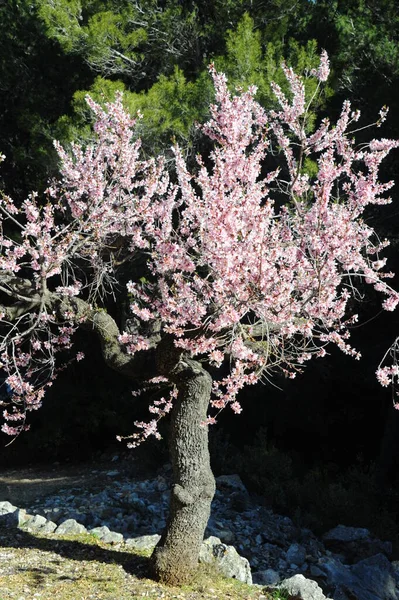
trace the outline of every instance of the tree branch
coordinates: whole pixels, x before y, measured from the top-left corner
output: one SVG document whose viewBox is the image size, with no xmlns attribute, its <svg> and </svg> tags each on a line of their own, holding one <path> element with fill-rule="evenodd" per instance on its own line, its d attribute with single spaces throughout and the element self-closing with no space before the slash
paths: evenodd
<svg viewBox="0 0 399 600">
<path fill-rule="evenodd" d="M 16 276 L 12 273 L 3 271 L 0 275 L 0 290 L 17 301 L 11 306 L 1 305 L 0 310 L 4 315 L 4 320 L 14 322 L 24 315 L 33 311 L 40 312 L 40 308 L 45 306 L 55 312 L 55 319 L 62 322 L 69 319 L 65 318 L 67 313 L 73 313 L 73 321 L 80 327 L 94 332 L 99 340 L 104 360 L 110 368 L 133 379 L 150 379 L 156 375 L 155 356 L 155 347 L 160 339 L 160 335 L 156 328 L 150 338 L 150 349 L 131 355 L 127 353 L 123 344 L 119 342 L 120 331 L 114 319 L 103 309 L 94 308 L 82 298 L 68 297 L 47 290 L 37 290 L 32 281 Z"/>
<path fill-rule="evenodd" d="M 120 331 L 116 322 L 105 310 L 95 308 L 80 298 L 66 298 L 52 293 L 52 304 L 56 311 L 57 318 L 65 319 L 65 313 L 70 311 L 74 312 L 74 319 L 81 328 L 94 332 L 99 339 L 104 360 L 110 368 L 133 379 L 150 379 L 156 375 L 155 356 L 155 348 L 159 340 L 159 334 L 155 333 L 150 342 L 150 349 L 131 355 L 127 353 L 123 345 L 119 340 Z"/>
</svg>

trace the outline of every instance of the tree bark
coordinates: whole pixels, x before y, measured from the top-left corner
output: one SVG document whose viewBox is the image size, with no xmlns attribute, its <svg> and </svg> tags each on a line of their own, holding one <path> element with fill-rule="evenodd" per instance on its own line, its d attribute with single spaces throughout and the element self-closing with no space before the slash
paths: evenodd
<svg viewBox="0 0 399 600">
<path fill-rule="evenodd" d="M 173 472 L 173 484 L 171 496 L 170 514 L 166 528 L 152 556 L 153 573 L 157 579 L 172 586 L 189 581 L 198 566 L 199 553 L 210 514 L 211 503 L 215 492 L 215 480 L 211 470 L 208 443 L 208 426 L 200 425 L 207 417 L 212 382 L 211 377 L 198 361 L 181 356 L 172 371 L 173 379 L 178 389 L 178 396 L 171 415 L 170 438 L 170 450 Z"/>
<path fill-rule="evenodd" d="M 3 277 L 6 288 L 18 302 L 16 307 L 0 307 L 11 321 L 45 304 L 62 322 L 66 312 L 72 311 L 75 319 L 81 327 L 92 331 L 98 336 L 105 361 L 112 369 L 133 378 L 150 378 L 157 374 L 164 375 L 177 386 L 178 392 L 171 415 L 170 436 L 170 453 L 173 470 L 173 484 L 171 496 L 170 514 L 166 528 L 153 554 L 152 561 L 154 577 L 166 583 L 179 584 L 190 579 L 198 564 L 199 553 L 210 514 L 211 503 L 215 492 L 215 480 L 211 471 L 208 444 L 208 426 L 201 424 L 206 421 L 212 386 L 212 379 L 201 363 L 186 356 L 182 350 L 175 347 L 173 338 L 167 335 L 161 336 L 161 325 L 156 323 L 149 333 L 150 349 L 132 356 L 127 353 L 119 338 L 119 328 L 114 319 L 106 312 L 92 307 L 82 299 L 65 297 L 47 290 L 32 297 L 28 293 L 32 288 L 31 281 L 21 281 L 10 276 Z"/>
</svg>

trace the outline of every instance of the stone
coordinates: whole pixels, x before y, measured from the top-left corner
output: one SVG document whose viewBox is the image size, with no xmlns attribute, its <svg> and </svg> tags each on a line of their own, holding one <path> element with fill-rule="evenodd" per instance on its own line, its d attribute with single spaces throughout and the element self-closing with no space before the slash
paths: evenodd
<svg viewBox="0 0 399 600">
<path fill-rule="evenodd" d="M 397 587 L 399 588 L 399 561 L 393 561 L 391 564 L 391 566 L 393 570 L 393 575 L 395 579 Z"/>
<path fill-rule="evenodd" d="M 309 571 L 311 576 L 314 577 L 320 578 L 325 576 L 325 574 L 318 566 L 312 565 L 311 564 Z"/>
<path fill-rule="evenodd" d="M 229 498 L 230 502 L 230 509 L 235 512 L 244 513 L 250 508 L 250 502 L 248 492 L 236 491 L 238 492 L 232 492 Z"/>
<path fill-rule="evenodd" d="M 324 557 L 319 561 L 318 565 L 325 574 L 326 582 L 327 587 L 332 590 L 334 594 L 334 598 L 355 598 L 358 600 L 398 600 L 399 596 L 399 591 L 396 584 L 395 569 L 383 553 L 360 561 L 354 565 L 344 565 L 339 561 L 331 557 Z"/>
<path fill-rule="evenodd" d="M 160 534 L 155 534 L 153 535 L 147 535 L 134 538 L 129 538 L 125 540 L 125 545 L 136 550 L 145 551 L 150 550 L 152 551 L 156 546 L 161 538 Z"/>
<path fill-rule="evenodd" d="M 376 597 L 378 596 L 379 600 L 397 600 L 399 597 L 399 592 L 396 586 L 396 579 L 394 570 L 386 556 L 381 553 L 365 559 L 352 566 L 351 570 L 354 576 L 358 579 L 369 593 L 375 593 Z"/>
<path fill-rule="evenodd" d="M 29 516 L 29 519 L 23 524 L 23 528 L 25 531 L 32 532 L 37 532 L 41 530 L 46 524 L 48 520 L 44 517 L 40 515 L 35 515 L 33 516 Z"/>
<path fill-rule="evenodd" d="M 272 569 L 268 569 L 263 571 L 258 571 L 252 574 L 253 583 L 260 585 L 271 585 L 273 586 L 278 584 L 282 580 L 278 572 Z"/>
<path fill-rule="evenodd" d="M 227 529 L 219 530 L 220 529 L 215 529 L 214 535 L 220 539 L 224 544 L 233 544 L 235 540 L 235 536 L 233 532 Z"/>
<path fill-rule="evenodd" d="M 125 540 L 122 534 L 117 532 L 111 531 L 103 536 L 102 541 L 109 544 L 114 544 L 121 543 Z"/>
<path fill-rule="evenodd" d="M 84 526 L 73 519 L 67 519 L 60 524 L 54 532 L 58 535 L 70 534 L 72 535 L 76 534 L 87 533 L 87 529 Z"/>
<path fill-rule="evenodd" d="M 66 518 L 65 512 L 59 507 L 53 507 L 55 508 L 45 510 L 45 514 L 46 518 L 58 524 L 59 522 L 60 524 L 61 520 Z"/>
<path fill-rule="evenodd" d="M 324 544 L 327 549 L 342 556 L 343 562 L 354 563 L 371 556 L 381 553 L 389 557 L 392 553 L 392 544 L 372 537 L 368 529 L 362 528 L 350 527 L 339 525 L 326 533 L 323 537 Z"/>
<path fill-rule="evenodd" d="M 43 516 L 39 515 L 32 516 L 28 515 L 29 519 L 23 523 L 21 528 L 25 531 L 32 533 L 52 534 L 57 528 L 57 524 L 51 521 L 45 519 Z"/>
<path fill-rule="evenodd" d="M 0 502 L 0 515 L 3 515 L 11 513 L 17 510 L 17 507 L 11 504 L 11 503 L 7 501 L 4 501 Z"/>
<path fill-rule="evenodd" d="M 266 543 L 274 545 L 281 549 L 286 548 L 292 543 L 297 542 L 299 535 L 299 530 L 294 525 L 290 519 L 276 515 L 270 511 L 267 511 L 263 516 L 261 524 L 259 524 L 259 529 L 261 532 L 262 539 L 264 544 Z"/>
<path fill-rule="evenodd" d="M 252 578 L 248 558 L 254 571 L 253 579 L 259 587 L 269 586 L 276 592 L 276 586 L 296 574 L 305 575 L 323 587 L 323 593 L 339 600 L 399 600 L 399 563 L 389 563 L 390 544 L 373 538 L 367 529 L 338 526 L 325 535 L 325 544 L 308 529 L 297 527 L 289 518 L 277 514 L 256 502 L 237 475 L 218 477 L 217 490 L 212 505 L 212 513 L 208 526 L 208 534 L 214 536 L 214 543 L 203 546 L 201 550 L 208 561 L 214 561 L 225 575 L 250 582 Z M 126 547 L 151 552 L 160 539 L 160 535 L 151 535 L 156 531 L 161 531 L 165 528 L 170 496 L 167 490 L 170 486 L 169 470 L 162 469 L 162 475 L 146 480 L 124 477 L 122 471 L 116 476 L 110 476 L 107 484 L 98 491 L 91 491 L 83 487 L 70 490 L 61 490 L 56 494 L 47 496 L 24 510 L 6 502 L 0 502 L 0 525 L 26 528 L 28 522 L 40 533 L 64 532 L 69 533 L 86 532 L 85 526 L 97 530 L 97 536 L 109 543 L 122 543 L 122 533 L 135 536 L 125 541 Z M 110 473 L 109 468 L 97 473 Z M 235 563 L 233 569 L 226 558 Z M 65 525 L 72 520 L 74 527 Z"/>
<path fill-rule="evenodd" d="M 219 538 L 212 536 L 203 541 L 200 551 L 199 561 L 205 563 L 216 563 L 218 569 L 225 577 L 234 578 L 250 585 L 252 584 L 252 576 L 250 566 L 248 560 L 240 556 L 234 547 L 223 544 Z"/>
<path fill-rule="evenodd" d="M 110 529 L 106 526 L 99 526 L 101 527 L 96 527 L 88 530 L 88 533 L 93 535 L 99 539 L 101 540 L 105 537 L 104 536 L 110 533 Z"/>
<path fill-rule="evenodd" d="M 325 534 L 323 536 L 323 542 L 342 542 L 346 543 L 355 541 L 364 540 L 370 537 L 370 533 L 368 529 L 364 528 L 360 528 L 350 527 L 342 525 L 338 525 L 338 526 L 330 530 Z"/>
<path fill-rule="evenodd" d="M 13 507 L 15 510 L 6 513 L 0 514 L 0 524 L 6 527 L 21 527 L 28 521 L 33 517 L 27 514 L 26 510 Z"/>
<path fill-rule="evenodd" d="M 306 551 L 304 547 L 296 543 L 292 543 L 288 549 L 286 555 L 287 562 L 291 563 L 295 565 L 300 566 L 305 562 L 306 558 Z"/>
<path fill-rule="evenodd" d="M 277 588 L 284 591 L 294 598 L 297 598 L 303 600 L 324 600 L 327 599 L 317 582 L 306 578 L 301 574 L 295 574 L 293 577 L 283 580 Z"/>
<path fill-rule="evenodd" d="M 216 489 L 217 487 L 216 497 L 222 495 L 227 497 L 227 503 L 225 503 L 226 516 L 230 511 L 237 513 L 243 513 L 250 508 L 250 499 L 249 494 L 238 474 L 233 474 L 231 475 L 222 475 L 216 478 Z"/>
<path fill-rule="evenodd" d="M 40 533 L 47 534 L 49 534 L 54 533 L 57 528 L 57 524 L 49 520 L 47 520 L 44 526 L 40 529 Z"/>
</svg>

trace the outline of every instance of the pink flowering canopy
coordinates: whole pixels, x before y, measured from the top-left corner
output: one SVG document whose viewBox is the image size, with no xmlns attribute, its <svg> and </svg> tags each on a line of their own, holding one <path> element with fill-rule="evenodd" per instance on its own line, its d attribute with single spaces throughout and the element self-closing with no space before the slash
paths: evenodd
<svg viewBox="0 0 399 600">
<path fill-rule="evenodd" d="M 358 317 L 348 311 L 358 296 L 357 285 L 370 284 L 383 295 L 383 308 L 394 311 L 399 295 L 385 282 L 392 274 L 384 271 L 385 259 L 379 255 L 388 242 L 379 240 L 373 229 L 361 219 L 367 206 L 391 202 L 385 195 L 394 182 L 380 183 L 378 173 L 381 162 L 399 142 L 387 139 L 374 140 L 358 148 L 352 136 L 360 115 L 346 101 L 334 126 L 325 118 L 315 131 L 308 132 L 309 104 L 301 78 L 284 65 L 290 92 L 287 97 L 278 85 L 273 86 L 279 108 L 268 113 L 255 101 L 256 87 L 230 93 L 225 76 L 210 68 L 215 87 L 215 103 L 210 108 L 210 119 L 200 129 L 214 144 L 208 159 L 197 158 L 197 168 L 190 173 L 181 148 L 174 146 L 176 182 L 171 183 L 162 158 L 141 160 L 140 143 L 134 136 L 135 121 L 124 112 L 121 95 L 103 109 L 88 98 L 88 102 L 95 115 L 95 142 L 85 148 L 73 144 L 71 154 L 56 143 L 61 165 L 61 178 L 49 185 L 47 205 L 41 207 L 35 194 L 18 207 L 4 195 L 0 206 L 3 222 L 0 290 L 24 309 L 14 312 L 5 301 L 2 311 L 1 359 L 15 409 L 4 414 L 16 426 L 4 425 L 3 430 L 13 434 L 25 426 L 25 412 L 39 407 L 44 391 L 56 375 L 54 354 L 71 346 L 73 333 L 116 285 L 121 243 L 124 262 L 138 255 L 146 257 L 148 276 L 128 283 L 131 311 L 136 324 L 134 331 L 119 332 L 118 340 L 126 354 L 134 356 L 153 347 L 153 339 L 146 331 L 155 329 L 173 337 L 175 346 L 215 368 L 229 364 L 229 374 L 214 380 L 211 405 L 218 411 L 229 405 L 237 414 L 242 410 L 236 396 L 242 387 L 281 372 L 292 378 L 312 356 L 323 357 L 330 342 L 357 359 L 360 355 L 349 345 L 349 327 Z M 156 433 L 156 420 L 170 410 L 177 392 L 173 388 L 170 397 L 150 407 L 156 418 L 149 423 L 137 423 L 144 437 Z M 320 87 L 329 75 L 328 55 L 323 51 L 319 68 L 311 73 Z M 305 168 L 308 157 L 317 162 L 317 174 L 311 177 Z M 26 308 L 26 289 L 34 286 L 34 299 Z M 377 125 L 385 119 L 386 111 L 382 110 Z M 142 434 L 134 434 L 134 446 Z"/>
</svg>

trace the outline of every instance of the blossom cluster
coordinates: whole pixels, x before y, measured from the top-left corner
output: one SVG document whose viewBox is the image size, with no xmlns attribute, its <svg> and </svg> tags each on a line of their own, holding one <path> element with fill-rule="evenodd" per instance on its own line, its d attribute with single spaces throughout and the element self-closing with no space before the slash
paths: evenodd
<svg viewBox="0 0 399 600">
<path fill-rule="evenodd" d="M 214 383 L 211 405 L 219 411 L 229 404 L 236 413 L 241 411 L 236 397 L 240 389 L 278 371 L 292 378 L 312 356 L 324 357 L 328 343 L 333 343 L 345 353 L 359 358 L 360 354 L 349 344 L 349 327 L 358 317 L 348 315 L 348 307 L 357 294 L 356 282 L 367 282 L 384 295 L 383 309 L 394 310 L 399 300 L 399 294 L 385 282 L 392 274 L 382 271 L 386 261 L 379 254 L 388 243 L 376 241 L 373 229 L 361 219 L 365 209 L 369 204 L 385 204 L 391 201 L 384 195 L 394 182 L 380 183 L 378 174 L 380 163 L 399 142 L 387 139 L 373 140 L 366 146 L 356 147 L 350 127 L 361 115 L 346 102 L 335 125 L 324 119 L 317 129 L 309 134 L 306 123 L 308 108 L 302 79 L 284 65 L 284 70 L 291 89 L 290 100 L 276 84 L 274 90 L 281 109 L 267 112 L 255 101 L 255 88 L 233 95 L 229 92 L 226 77 L 210 67 L 216 90 L 216 103 L 211 106 L 211 119 L 201 129 L 216 144 L 207 164 L 198 156 L 198 172 L 189 172 L 181 148 L 174 147 L 181 205 L 178 228 L 160 223 L 151 244 L 149 267 L 156 282 L 147 288 L 131 285 L 133 312 L 144 320 L 161 319 L 164 331 L 176 336 L 175 345 L 217 367 L 228 357 L 231 366 L 230 375 Z M 278 171 L 264 172 L 265 158 L 279 150 L 285 162 Z M 312 74 L 322 83 L 328 76 L 328 57 L 323 51 L 319 68 Z M 318 163 L 317 175 L 310 179 L 304 167 L 305 156 L 312 156 Z"/>
<path fill-rule="evenodd" d="M 351 128 L 361 115 L 346 101 L 335 125 L 324 119 L 310 134 L 307 126 L 309 107 L 302 78 L 284 65 L 291 96 L 274 84 L 277 109 L 266 112 L 255 99 L 256 87 L 230 93 L 226 77 L 210 66 L 215 88 L 215 103 L 210 106 L 210 119 L 200 129 L 213 143 L 213 150 L 207 160 L 197 157 L 197 168 L 190 172 L 180 146 L 173 147 L 177 183 L 171 183 L 162 158 L 143 160 L 140 156 L 140 140 L 135 138 L 135 121 L 124 110 L 121 94 L 103 109 L 90 98 L 86 99 L 96 118 L 94 142 L 84 147 L 73 143 L 70 153 L 56 142 L 60 163 L 61 178 L 50 183 L 44 207 L 33 193 L 19 208 L 5 195 L 0 202 L 1 217 L 20 230 L 20 236 L 1 234 L 0 280 L 28 274 L 38 299 L 16 323 L 2 309 L 4 334 L 1 350 L 8 384 L 12 389 L 17 412 L 4 415 L 11 421 L 23 420 L 22 395 L 26 405 L 40 406 L 45 371 L 54 375 L 54 353 L 69 347 L 80 317 L 69 307 L 62 322 L 48 311 L 49 291 L 61 298 L 82 298 L 99 303 L 117 282 L 116 265 L 138 255 L 145 256 L 149 277 L 127 284 L 136 330 L 120 332 L 119 343 L 130 354 L 148 350 L 151 341 L 146 332 L 152 323 L 160 323 L 160 333 L 173 335 L 176 347 L 212 367 L 230 364 L 230 373 L 213 383 L 211 404 L 217 412 L 229 404 L 235 413 L 242 411 L 236 396 L 243 387 L 279 372 L 293 378 L 313 356 L 323 357 L 330 342 L 349 355 L 360 356 L 349 344 L 349 327 L 357 317 L 347 310 L 357 296 L 356 284 L 366 282 L 383 294 L 383 308 L 393 310 L 399 301 L 399 295 L 385 282 L 392 274 L 384 271 L 385 260 L 379 255 L 388 242 L 376 240 L 375 231 L 361 218 L 369 205 L 391 202 L 385 194 L 394 182 L 380 183 L 379 170 L 381 162 L 399 142 L 382 138 L 357 148 Z M 171 409 L 175 395 L 152 404 L 151 412 L 158 416 L 149 423 L 136 423 L 142 434 L 134 434 L 132 446 L 150 435 L 157 435 L 157 420 Z M 27 302 L 23 283 L 19 286 L 0 282 L 1 290 L 17 301 Z M 310 73 L 321 85 L 329 75 L 328 55 L 323 51 L 319 68 Z M 313 177 L 305 170 L 307 156 L 317 162 L 317 173 Z M 278 155 L 280 167 L 268 172 L 264 165 L 275 162 Z M 393 373 L 381 370 L 379 377 L 382 382 Z M 384 107 L 379 121 L 387 115 Z"/>
<path fill-rule="evenodd" d="M 7 407 L 15 406 L 13 411 L 6 409 L 3 416 L 13 425 L 4 424 L 3 431 L 15 435 L 26 428 L 26 412 L 40 407 L 44 392 L 52 383 L 60 367 L 56 367 L 56 355 L 72 347 L 72 336 L 83 319 L 67 300 L 82 296 L 88 302 L 94 301 L 98 304 L 116 284 L 114 264 L 118 259 L 118 239 L 126 239 L 131 247 L 121 249 L 126 253 L 146 247 L 149 238 L 146 229 L 151 232 L 157 219 L 162 219 L 164 211 L 174 209 L 174 191 L 161 161 L 139 159 L 140 141 L 134 139 L 134 122 L 123 109 L 122 99 L 119 95 L 105 110 L 88 98 L 88 103 L 96 116 L 95 142 L 85 147 L 73 143 L 69 153 L 59 143 L 55 142 L 60 161 L 60 178 L 49 183 L 44 200 L 34 192 L 19 206 L 5 194 L 0 199 L 0 291 L 9 301 L 1 312 L 0 368 L 8 391 Z M 130 351 L 147 348 L 146 341 L 142 338 L 127 345 Z M 16 302 L 25 306 L 14 319 L 12 307 Z M 67 308 L 57 315 L 53 309 L 54 302 Z M 82 360 L 83 354 L 78 352 L 75 360 Z"/>
<path fill-rule="evenodd" d="M 376 371 L 376 376 L 379 383 L 384 387 L 390 387 L 392 391 L 393 401 L 393 407 L 399 411 L 399 402 L 396 400 L 399 395 L 399 362 L 398 358 L 399 350 L 399 338 L 396 338 L 386 353 Z M 384 363 L 388 363 L 384 367 Z"/>
</svg>

